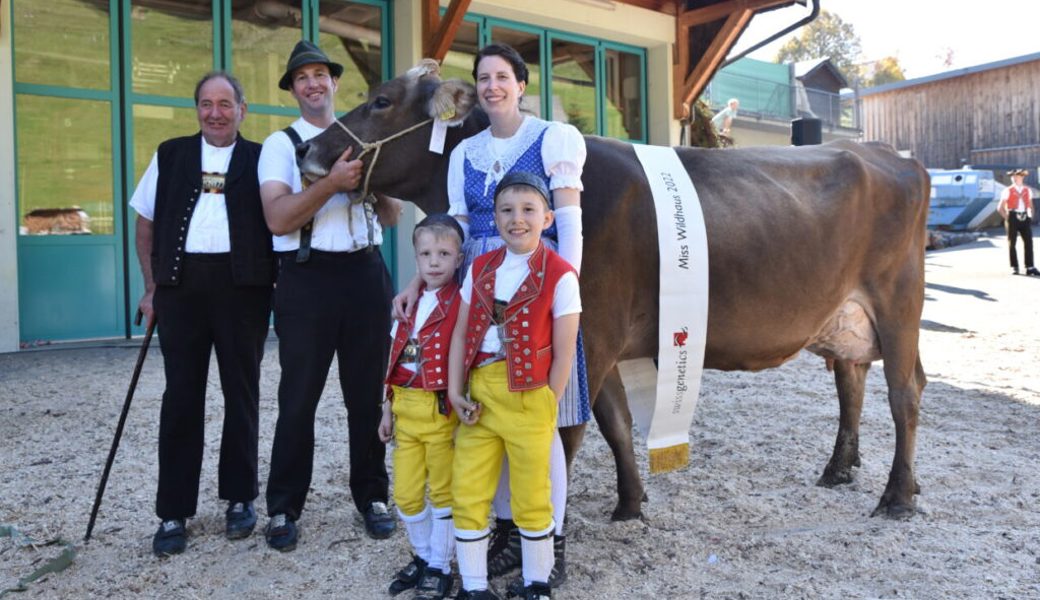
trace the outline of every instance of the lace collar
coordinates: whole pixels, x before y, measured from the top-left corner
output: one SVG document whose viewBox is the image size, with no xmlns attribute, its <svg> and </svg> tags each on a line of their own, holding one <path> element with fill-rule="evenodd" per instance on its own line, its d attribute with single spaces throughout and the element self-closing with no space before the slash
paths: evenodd
<svg viewBox="0 0 1040 600">
<path fill-rule="evenodd" d="M 497 181 L 514 165 L 519 158 L 538 138 L 544 130 L 549 126 L 549 122 L 530 116 L 525 116 L 524 120 L 515 134 L 509 138 L 507 144 L 495 144 L 489 127 L 472 137 L 467 142 L 465 156 L 475 169 L 488 174 L 488 178 Z M 497 160 L 500 168 L 496 173 L 493 167 Z M 497 150 L 504 146 L 504 150 L 500 155 Z"/>
</svg>

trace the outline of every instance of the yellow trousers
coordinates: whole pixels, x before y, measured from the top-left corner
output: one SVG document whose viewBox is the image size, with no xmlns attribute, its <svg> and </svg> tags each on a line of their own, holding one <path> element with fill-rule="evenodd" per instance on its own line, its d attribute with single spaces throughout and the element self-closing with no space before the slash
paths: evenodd
<svg viewBox="0 0 1040 600">
<path fill-rule="evenodd" d="M 555 396 L 548 386 L 525 392 L 509 392 L 504 360 L 471 371 L 469 397 L 483 405 L 478 422 L 471 426 L 462 424 L 457 431 L 452 489 L 456 530 L 482 530 L 487 528 L 491 502 L 500 476 L 504 453 L 509 459 L 509 479 L 513 520 L 522 529 L 530 531 L 544 530 L 552 524 L 553 514 L 550 492 L 549 468 L 551 447 L 557 418 L 557 404 Z"/>
<path fill-rule="evenodd" d="M 425 493 L 428 482 L 430 503 L 436 508 L 450 507 L 452 503 L 453 434 L 458 423 L 458 417 L 454 411 L 447 417 L 439 413 L 436 393 L 420 389 L 392 386 L 393 392 L 392 412 L 395 418 L 396 446 L 393 454 L 394 476 L 394 500 L 401 512 L 409 516 L 419 514 L 426 506 Z"/>
</svg>

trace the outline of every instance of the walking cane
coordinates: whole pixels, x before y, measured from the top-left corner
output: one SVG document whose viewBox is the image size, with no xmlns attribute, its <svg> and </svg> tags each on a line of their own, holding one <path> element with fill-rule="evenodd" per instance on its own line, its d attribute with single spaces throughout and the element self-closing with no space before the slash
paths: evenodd
<svg viewBox="0 0 1040 600">
<path fill-rule="evenodd" d="M 89 542 L 97 515 L 117 449 L 120 441 L 127 416 L 154 330 L 156 323 L 154 316 L 149 319 L 145 335 L 129 385 L 127 393 L 112 443 L 95 498 L 83 542 Z M 138 310 L 135 321 L 135 325 L 140 326 L 142 318 L 142 312 Z"/>
</svg>

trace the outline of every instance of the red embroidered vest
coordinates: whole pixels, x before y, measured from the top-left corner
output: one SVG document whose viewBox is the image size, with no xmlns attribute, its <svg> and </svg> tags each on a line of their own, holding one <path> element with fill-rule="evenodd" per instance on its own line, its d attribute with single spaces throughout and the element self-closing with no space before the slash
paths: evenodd
<svg viewBox="0 0 1040 600">
<path fill-rule="evenodd" d="M 459 284 L 453 280 L 437 291 L 437 305 L 426 320 L 418 334 L 418 340 L 420 363 L 411 387 L 431 391 L 446 390 L 448 353 L 452 333 L 456 323 L 460 304 L 459 299 Z M 412 373 L 398 364 L 412 331 L 418 304 L 417 302 L 408 321 L 399 323 L 391 348 L 389 364 L 385 381 L 396 384 L 405 370 L 409 379 Z M 420 296 L 425 287 L 423 283 L 420 287 Z"/>
<path fill-rule="evenodd" d="M 1030 191 L 1028 187 L 1023 186 L 1021 190 L 1016 190 L 1013 186 L 1009 188 L 1009 194 L 1007 204 L 1008 210 L 1017 211 L 1028 211 L 1031 203 Z"/>
<path fill-rule="evenodd" d="M 556 285 L 561 277 L 568 272 L 575 272 L 570 264 L 541 242 L 528 261 L 530 272 L 510 300 L 504 312 L 507 341 L 503 342 L 510 390 L 514 392 L 534 389 L 547 385 L 552 361 L 552 307 Z M 472 266 L 473 286 L 465 344 L 464 379 L 467 381 L 485 334 L 497 335 L 493 321 L 495 281 L 496 271 L 506 256 L 506 247 L 477 257 Z"/>
</svg>

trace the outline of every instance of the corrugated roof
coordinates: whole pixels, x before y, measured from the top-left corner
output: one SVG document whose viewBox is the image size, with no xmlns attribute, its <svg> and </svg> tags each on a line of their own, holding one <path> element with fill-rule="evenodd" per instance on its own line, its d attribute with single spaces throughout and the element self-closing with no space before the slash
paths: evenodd
<svg viewBox="0 0 1040 600">
<path fill-rule="evenodd" d="M 931 83 L 995 69 L 1003 68 L 1033 61 L 1040 60 L 1040 52 L 1001 60 L 970 67 L 959 69 L 928 76 L 897 82 L 890 83 L 874 87 L 859 90 L 860 97 Z"/>
</svg>

